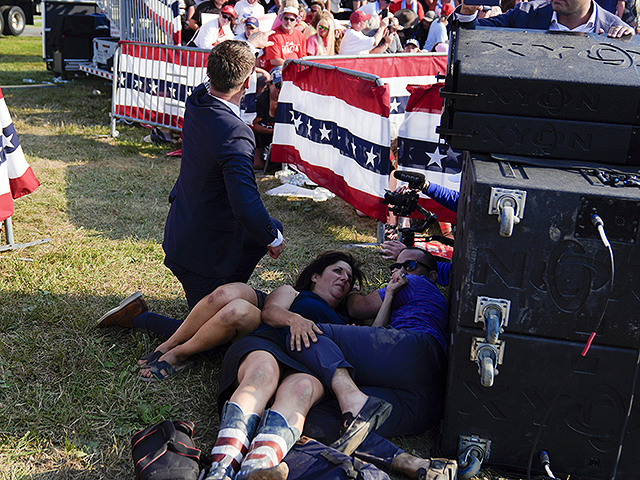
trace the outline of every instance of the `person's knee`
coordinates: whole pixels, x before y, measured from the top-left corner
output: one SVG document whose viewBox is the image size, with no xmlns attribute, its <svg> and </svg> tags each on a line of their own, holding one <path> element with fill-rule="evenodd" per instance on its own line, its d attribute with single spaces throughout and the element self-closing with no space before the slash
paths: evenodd
<svg viewBox="0 0 640 480">
<path fill-rule="evenodd" d="M 259 312 L 256 307 L 243 299 L 233 299 L 219 312 L 220 321 L 225 325 L 239 331 L 252 331 L 257 327 L 260 320 Z"/>
<path fill-rule="evenodd" d="M 246 293 L 242 287 L 242 284 L 232 283 L 220 286 L 207 296 L 207 302 L 219 310 L 220 309 L 234 300 L 246 297 Z M 249 288 L 246 284 L 244 287 Z"/>
<path fill-rule="evenodd" d="M 319 381 L 309 375 L 294 375 L 284 382 L 280 389 L 279 394 L 287 397 L 296 399 L 300 404 L 305 405 L 307 409 L 313 405 L 323 393 L 323 387 Z"/>
<path fill-rule="evenodd" d="M 251 360 L 252 364 L 247 370 L 241 383 L 246 385 L 250 385 L 255 388 L 265 391 L 275 391 L 278 385 L 280 372 L 277 362 L 266 361 L 256 358 Z"/>
</svg>

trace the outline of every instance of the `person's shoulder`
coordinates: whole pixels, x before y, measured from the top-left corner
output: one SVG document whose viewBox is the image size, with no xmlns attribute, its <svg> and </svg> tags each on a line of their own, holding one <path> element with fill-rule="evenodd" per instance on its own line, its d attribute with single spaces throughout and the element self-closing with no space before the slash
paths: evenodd
<svg viewBox="0 0 640 480">
<path fill-rule="evenodd" d="M 550 12 L 553 8 L 550 1 L 546 0 L 530 0 L 532 1 L 522 2 L 518 3 L 512 10 L 515 12 L 525 12 L 529 13 L 540 10 L 544 11 L 549 10 Z"/>
<path fill-rule="evenodd" d="M 616 15 L 610 12 L 596 2 L 596 22 L 601 22 L 605 26 L 604 30 L 606 31 L 611 27 L 617 25 L 630 26 L 621 19 Z"/>
<path fill-rule="evenodd" d="M 370 15 L 376 14 L 377 16 L 377 12 L 375 2 L 369 2 L 364 5 L 357 10 L 361 11 L 367 14 L 372 14 Z"/>
<path fill-rule="evenodd" d="M 437 290 L 439 290 L 433 281 L 430 280 L 427 276 L 421 275 L 414 275 L 410 274 L 406 276 L 410 285 L 414 287 L 425 288 L 434 288 Z"/>
<path fill-rule="evenodd" d="M 274 34 L 273 32 L 269 37 L 270 39 L 278 37 L 281 37 L 286 34 L 285 33 L 282 29 L 280 25 L 279 26 L 273 29 Z"/>
</svg>

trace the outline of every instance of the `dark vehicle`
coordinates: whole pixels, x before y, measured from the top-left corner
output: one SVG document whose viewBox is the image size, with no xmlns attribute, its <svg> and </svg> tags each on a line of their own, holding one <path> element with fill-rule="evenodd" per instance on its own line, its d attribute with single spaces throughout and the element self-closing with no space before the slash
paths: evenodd
<svg viewBox="0 0 640 480">
<path fill-rule="evenodd" d="M 34 15 L 39 14 L 38 7 L 40 3 L 32 0 L 0 0 L 0 33 L 7 35 L 20 35 L 24 30 L 26 24 L 34 25 Z"/>
</svg>

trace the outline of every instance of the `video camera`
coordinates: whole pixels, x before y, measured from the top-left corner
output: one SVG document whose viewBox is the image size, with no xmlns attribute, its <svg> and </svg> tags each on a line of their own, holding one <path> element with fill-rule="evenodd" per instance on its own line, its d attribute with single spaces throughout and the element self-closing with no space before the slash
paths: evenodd
<svg viewBox="0 0 640 480">
<path fill-rule="evenodd" d="M 423 216 L 423 220 L 410 227 L 403 228 L 399 228 L 400 239 L 406 246 L 412 246 L 415 238 L 415 233 L 422 233 L 431 225 L 437 221 L 437 216 L 431 212 L 428 211 L 418 204 L 419 195 L 425 183 L 425 177 L 422 173 L 396 170 L 393 175 L 397 179 L 408 183 L 408 190 L 404 192 L 393 192 L 386 189 L 383 204 L 389 205 L 389 211 L 400 217 L 409 217 L 416 211 L 420 212 Z"/>
</svg>

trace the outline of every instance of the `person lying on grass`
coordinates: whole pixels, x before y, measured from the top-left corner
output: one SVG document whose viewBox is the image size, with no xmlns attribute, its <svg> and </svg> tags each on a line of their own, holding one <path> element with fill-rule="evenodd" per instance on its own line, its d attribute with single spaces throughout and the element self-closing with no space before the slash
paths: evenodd
<svg viewBox="0 0 640 480">
<path fill-rule="evenodd" d="M 141 376 L 165 378 L 181 368 L 190 355 L 238 338 L 257 328 L 256 332 L 237 341 L 227 353 L 223 367 L 218 405 L 222 407 L 228 399 L 234 403 L 235 386 L 242 384 L 240 361 L 256 350 L 265 353 L 261 358 L 265 365 L 275 362 L 278 366 L 292 361 L 287 350 L 307 347 L 316 342 L 327 324 L 345 325 L 347 318 L 336 312 L 351 291 L 355 282 L 362 283 L 362 276 L 355 258 L 342 252 L 326 252 L 303 271 L 294 287 L 281 287 L 273 297 L 272 305 L 265 306 L 266 319 L 283 328 L 271 328 L 260 323 L 260 311 L 257 307 L 262 301 L 262 294 L 243 284 L 234 284 L 221 287 L 199 303 L 172 338 L 141 359 Z M 336 446 L 351 453 L 364 438 L 369 444 L 362 450 L 365 458 L 379 458 L 384 466 L 412 476 L 420 469 L 430 468 L 427 461 L 411 456 L 386 440 L 366 434 L 380 425 L 389 414 L 390 404 L 398 405 L 397 412 L 385 434 L 392 435 L 419 433 L 432 426 L 439 412 L 443 351 L 434 338 L 425 338 L 428 348 L 423 352 L 406 340 L 399 343 L 421 354 L 434 358 L 429 367 L 416 369 L 414 378 L 406 381 L 394 374 L 387 376 L 382 385 L 371 385 L 372 390 L 381 390 L 390 396 L 390 403 L 349 386 L 349 367 L 338 368 L 330 384 L 338 396 L 339 408 L 335 409 L 331 402 L 323 402 L 318 406 L 332 411 L 320 415 L 319 421 L 311 423 L 310 427 L 314 432 L 322 431 L 325 438 L 334 440 L 340 436 L 340 429 L 345 436 Z M 411 272 L 428 275 L 432 280 L 436 273 L 425 262 L 434 262 L 430 255 L 419 249 L 408 249 L 400 259 L 402 264 L 394 275 Z M 425 404 L 409 408 L 406 399 L 412 395 L 414 379 L 427 374 L 427 387 L 419 389 Z M 414 336 L 400 330 L 379 328 L 385 342 Z M 363 303 L 370 312 L 378 308 L 368 302 L 379 293 L 375 292 Z M 363 379 L 378 374 L 363 367 Z M 381 358 L 388 362 L 396 355 L 390 350 Z M 309 373 L 308 369 L 293 361 L 301 373 Z M 446 311 L 446 304 L 443 299 L 435 301 Z M 411 376 L 412 368 L 397 367 Z M 395 288 L 387 297 L 387 304 L 395 294 Z M 284 318 L 278 316 L 283 310 L 290 314 Z M 340 384 L 348 385 L 348 390 L 340 390 Z M 385 336 L 386 329 L 397 339 Z M 396 384 L 383 384 L 395 380 L 389 377 L 396 377 Z M 365 350 L 368 341 L 365 337 L 362 341 Z M 270 360 L 275 351 L 278 360 Z M 355 298 L 352 303 L 356 305 L 362 302 Z M 366 328 L 352 327 L 365 333 Z M 385 302 L 378 296 L 381 306 Z M 361 311 L 361 317 L 369 314 Z M 248 414 L 242 406 L 243 415 Z"/>
<path fill-rule="evenodd" d="M 426 333 L 418 328 L 382 328 L 390 322 L 397 326 L 421 318 L 423 328 L 432 321 L 446 326 L 446 301 L 435 285 L 435 260 L 422 249 L 405 249 L 399 258 L 402 263 L 394 266 L 391 287 L 379 304 L 376 299 L 378 293 L 352 298 L 351 305 L 361 305 L 361 317 L 376 309 L 382 312 L 376 320 L 382 327 L 349 326 L 337 311 L 350 294 L 356 278 L 360 276 L 358 265 L 351 255 L 340 252 L 324 252 L 301 273 L 295 287 L 283 286 L 267 297 L 262 317 L 269 326 L 258 329 L 235 342 L 225 354 L 220 376 L 218 403 L 223 420 L 214 451 L 213 478 L 231 477 L 240 470 L 235 478 L 287 478 L 278 464 L 306 426 L 310 408 L 317 404 L 322 413 L 309 426 L 313 432 L 343 422 L 331 446 L 351 456 L 365 442 L 359 453 L 365 457 L 378 459 L 381 465 L 416 478 L 428 470 L 444 471 L 451 462 L 422 460 L 407 454 L 388 441 L 372 433 L 376 429 L 387 436 L 420 433 L 436 423 L 442 401 L 446 345 L 442 347 L 437 332 Z M 266 413 L 247 453 L 229 449 L 231 445 L 248 444 L 254 423 L 247 420 L 251 416 L 259 415 L 275 391 L 276 400 L 271 410 Z M 328 367 L 310 368 L 298 361 L 292 352 L 312 352 L 317 366 L 326 360 Z M 412 303 L 411 296 L 415 299 L 413 306 L 429 305 L 430 313 L 417 316 L 402 308 Z M 336 362 L 338 343 L 352 365 Z M 389 318 L 394 298 L 401 314 Z M 274 436 L 281 450 L 268 451 Z M 338 410 L 328 412 L 335 396 Z M 351 373 L 360 381 L 359 388 L 352 382 Z M 238 439 L 232 436 L 231 431 L 240 431 Z M 287 418 L 283 411 L 296 412 Z M 398 292 L 406 289 L 404 299 Z M 415 289 L 426 290 L 416 294 Z"/>
</svg>

